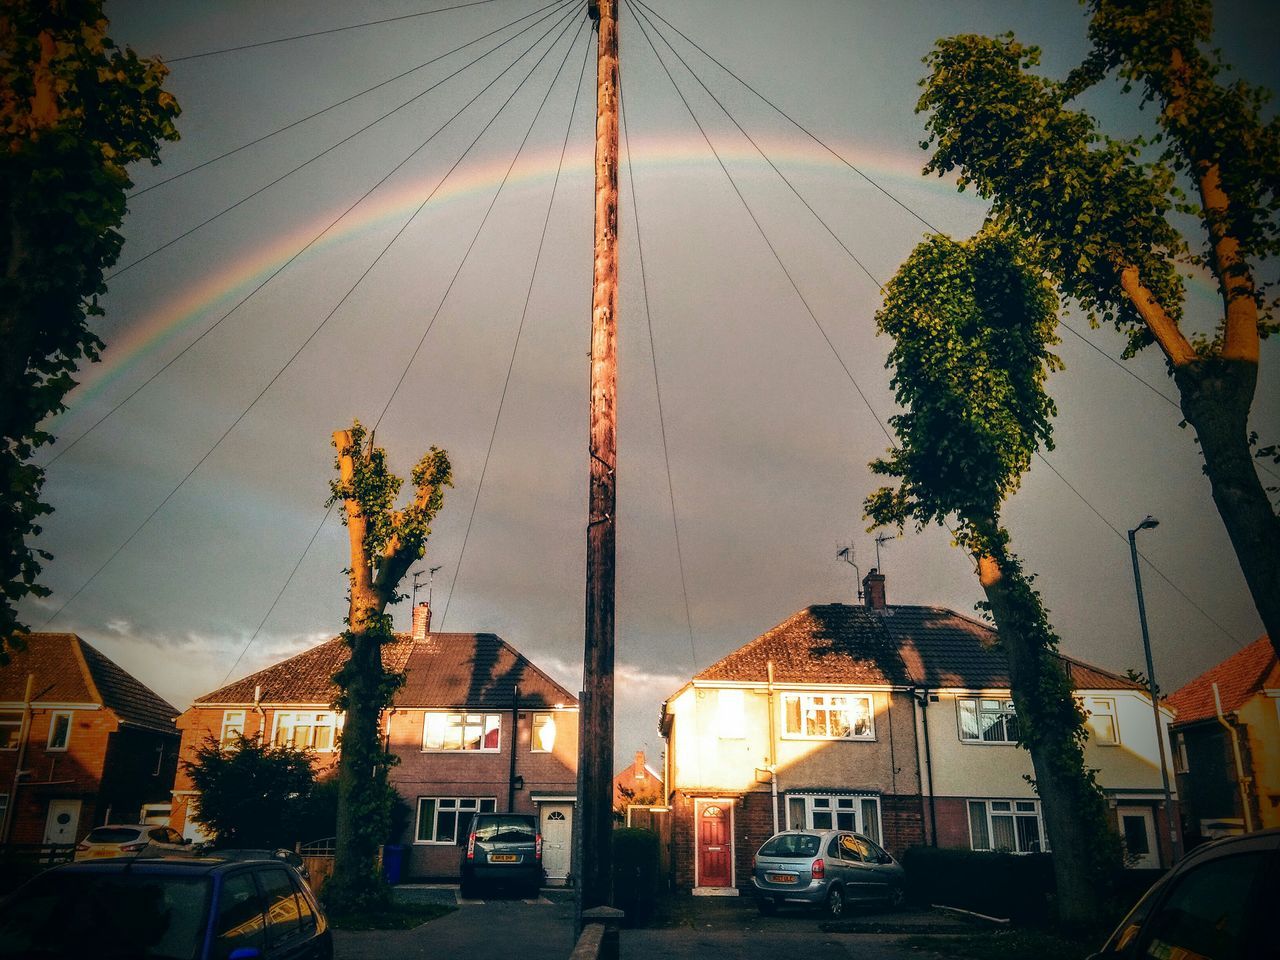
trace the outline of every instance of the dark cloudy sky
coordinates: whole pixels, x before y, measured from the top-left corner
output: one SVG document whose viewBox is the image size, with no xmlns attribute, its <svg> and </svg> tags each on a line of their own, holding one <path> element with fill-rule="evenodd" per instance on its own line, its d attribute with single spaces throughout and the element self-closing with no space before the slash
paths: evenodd
<svg viewBox="0 0 1280 960">
<path fill-rule="evenodd" d="M 46 494 L 56 509 L 39 544 L 57 555 L 44 574 L 54 596 L 23 609 L 33 628 L 76 630 L 177 705 L 341 630 L 347 533 L 325 510 L 333 431 L 357 417 L 371 424 L 401 473 L 432 443 L 450 451 L 457 478 L 430 542 L 436 629 L 498 632 L 573 690 L 580 685 L 587 472 L 586 404 L 591 255 L 592 66 L 570 122 L 588 37 L 561 10 L 450 80 L 446 76 L 540 17 L 541 0 L 507 0 L 189 60 L 195 54 L 457 5 L 452 2 L 123 2 L 107 4 L 115 40 L 173 61 L 168 86 L 182 102 L 181 142 L 165 147 L 159 168 L 139 168 L 125 231 L 127 241 L 99 329 L 110 348 L 54 423 L 61 451 L 172 360 L 173 364 L 50 466 Z M 632 154 L 623 172 L 618 575 L 618 752 L 658 751 L 657 708 L 691 674 L 810 603 L 854 600 L 855 577 L 835 551 L 851 543 L 863 573 L 877 561 L 859 506 L 876 484 L 865 465 L 887 448 L 880 424 L 893 410 L 883 341 L 873 334 L 879 290 L 930 225 L 961 237 L 980 224 L 985 205 L 942 180 L 921 178 L 923 120 L 913 112 L 922 58 L 940 35 L 1010 31 L 1044 48 L 1044 70 L 1061 77 L 1085 52 L 1085 10 L 1073 0 L 1034 3 L 652 0 L 653 8 L 886 190 L 890 198 L 811 141 L 664 27 L 664 33 L 827 225 L 822 226 L 655 35 L 651 34 L 722 161 L 707 146 L 628 6 L 621 15 L 623 88 Z M 1170 690 L 1255 637 L 1261 630 L 1155 350 L 1123 365 L 1165 395 L 1164 399 L 1099 352 L 1119 355 L 1121 337 L 1064 314 L 1094 347 L 1064 331 L 1065 370 L 1050 381 L 1060 409 L 1052 472 L 1038 461 L 1006 513 L 1017 547 L 1035 573 L 1067 652 L 1118 672 L 1143 662 L 1125 532 L 1150 512 L 1162 525 L 1140 536 L 1158 676 Z M 937 529 L 883 545 L 890 601 L 971 609 L 981 594 L 966 560 Z M 1276 89 L 1278 29 L 1265 4 L 1222 3 L 1216 39 L 1246 78 Z M 1279 354 L 1266 342 L 1252 425 L 1268 443 L 1280 438 Z M 1149 129 L 1134 100 L 1107 83 L 1084 99 L 1118 135 Z M 170 183 L 170 178 L 494 31 L 493 36 Z M 1218 308 L 1211 286 L 1192 282 L 1187 315 L 1207 330 Z M 269 187 L 278 178 L 444 79 L 445 83 Z M 538 264 L 533 270 L 566 130 L 569 140 Z M 804 298 L 780 267 L 736 192 L 740 191 Z M 546 30 L 546 40 L 481 92 Z M 683 586 L 671 514 L 674 501 L 682 550 Z M 208 225 L 171 241 L 246 197 Z"/>
</svg>

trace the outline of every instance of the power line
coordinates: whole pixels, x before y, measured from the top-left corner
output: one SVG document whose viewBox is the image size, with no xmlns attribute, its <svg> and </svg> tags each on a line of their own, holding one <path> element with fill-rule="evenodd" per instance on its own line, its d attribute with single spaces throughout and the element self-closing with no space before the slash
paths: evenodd
<svg viewBox="0 0 1280 960">
<path fill-rule="evenodd" d="M 352 24 L 344 26 L 288 36 L 269 40 L 250 43 L 167 59 L 163 62 L 170 65 L 176 63 L 294 41 L 296 40 L 422 17 L 488 4 L 495 0 L 474 0 L 449 7 Z"/>
<path fill-rule="evenodd" d="M 667 479 L 675 545 L 688 633 L 693 672 L 697 671 L 697 657 L 688 591 L 674 491 L 665 419 L 648 292 L 647 271 L 644 258 L 634 170 L 625 111 L 625 99 L 620 85 L 619 92 L 619 110 L 626 155 L 627 170 L 635 225 L 645 318 L 651 357 L 663 454 Z"/>
<path fill-rule="evenodd" d="M 554 30 L 554 26 L 529 46 L 510 64 L 501 71 L 465 104 L 370 188 L 303 246 L 198 336 L 126 396 L 113 406 L 88 428 L 43 464 L 46 469 L 67 453 L 173 365 L 263 288 L 292 264 L 427 146 L 455 120 Z M 545 17 L 516 33 L 499 47 L 534 29 Z M 464 70 L 499 48 L 495 47 L 460 69 Z M 566 9 L 579 0 L 567 0 L 562 8 Z"/>
<path fill-rule="evenodd" d="M 436 193 L 450 174 L 446 175 L 415 210 L 328 314 L 210 448 L 160 503 L 107 559 L 45 622 L 45 627 L 64 611 L 137 536 L 211 456 L 319 333 L 367 277 Z M 450 170 L 451 174 L 524 85 L 554 45 L 553 41 L 480 133 Z M 556 29 L 554 24 L 533 46 Z M 573 14 L 572 9 L 563 19 L 567 25 Z M 512 64 L 520 62 L 533 47 Z"/>
<path fill-rule="evenodd" d="M 205 227 L 281 182 L 285 179 L 354 139 L 377 124 L 415 102 L 467 69 L 476 62 L 521 34 L 516 34 L 470 64 L 466 65 L 347 136 L 304 161 L 265 185 L 201 222 L 107 275 L 105 279 L 110 280 L 120 276 L 159 253 Z M 554 15 L 554 10 L 529 26 L 530 28 Z M 577 0 L 566 0 L 565 4 L 556 9 L 562 9 Z"/>
<path fill-rule="evenodd" d="M 436 63 L 475 44 L 491 37 L 559 4 L 563 0 L 553 0 L 553 2 L 503 26 L 489 32 L 447 52 L 422 63 L 308 115 L 166 178 L 127 194 L 128 199 L 133 199 L 267 140 L 396 81 Z"/>
<path fill-rule="evenodd" d="M 679 97 L 708 146 L 754 225 L 816 327 L 880 429 L 892 444 L 894 439 L 840 354 L 803 294 L 794 278 L 725 164 L 662 57 L 649 35 L 643 19 L 637 17 L 636 22 Z"/>
<path fill-rule="evenodd" d="M 452 579 L 441 618 L 441 629 L 445 625 L 454 592 L 461 574 L 469 537 L 476 514 L 498 428 L 504 407 L 507 394 L 530 303 L 539 265 L 544 247 L 550 219 L 563 166 L 564 159 L 568 144 L 585 74 L 586 67 L 591 51 L 590 36 L 589 32 L 579 76 L 572 104 L 570 109 L 561 151 L 545 215 L 540 238 L 533 265 L 510 358 L 493 423 L 477 486 Z M 532 122 L 525 138 L 512 161 L 494 199 L 495 203 L 523 148 L 533 127 Z M 538 111 L 539 116 L 554 85 L 558 79 L 572 49 L 571 44 L 560 67 Z M 585 25 L 589 21 L 584 20 L 580 26 Z M 404 372 L 412 363 L 412 357 Z M 577 42 L 577 34 L 573 41 Z M 485 226 L 482 221 L 481 230 Z M 537 115 L 533 121 L 536 123 Z M 492 210 L 492 202 L 489 209 Z"/>
</svg>

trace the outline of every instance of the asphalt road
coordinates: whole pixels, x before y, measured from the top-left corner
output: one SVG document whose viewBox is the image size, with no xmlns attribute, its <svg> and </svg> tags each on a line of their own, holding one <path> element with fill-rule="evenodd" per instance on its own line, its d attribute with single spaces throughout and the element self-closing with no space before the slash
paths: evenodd
<svg viewBox="0 0 1280 960">
<path fill-rule="evenodd" d="M 928 955 L 900 947 L 901 934 L 823 932 L 819 915 L 787 910 L 775 917 L 758 917 L 748 902 L 686 897 L 662 927 L 622 930 L 620 945 L 621 960 L 776 960 L 780 957 L 800 957 L 811 960 L 929 960 Z M 453 888 L 403 888 L 397 892 L 400 898 L 459 903 L 458 911 L 409 931 L 335 932 L 336 960 L 556 960 L 567 960 L 573 946 L 571 893 L 553 890 L 535 900 L 500 898 L 458 902 Z M 894 922 L 911 924 L 911 913 L 894 913 Z M 876 915 L 854 912 L 873 926 Z M 922 914 L 921 923 L 932 922 Z"/>
</svg>

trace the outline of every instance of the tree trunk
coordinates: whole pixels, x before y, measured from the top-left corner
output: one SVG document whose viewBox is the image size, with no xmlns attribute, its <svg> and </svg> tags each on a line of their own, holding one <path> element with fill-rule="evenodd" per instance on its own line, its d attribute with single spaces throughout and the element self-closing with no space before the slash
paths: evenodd
<svg viewBox="0 0 1280 960">
<path fill-rule="evenodd" d="M 1213 497 L 1257 609 L 1274 647 L 1280 655 L 1280 522 L 1255 467 L 1248 441 L 1248 417 L 1255 389 L 1258 365 L 1245 360 L 1227 360 L 1214 358 L 1174 367 L 1174 378 L 1180 392 L 1182 412 L 1197 433 Z"/>
<path fill-rule="evenodd" d="M 979 554 L 979 577 L 998 629 L 999 641 L 1009 664 L 1011 690 L 1018 719 L 1020 744 L 1031 753 L 1036 791 L 1041 801 L 1057 887 L 1057 914 L 1060 924 L 1081 927 L 1095 926 L 1100 920 L 1111 866 L 1119 864 L 1117 842 L 1110 828 L 1105 801 L 1091 774 L 1085 769 L 1081 737 L 1083 716 L 1074 698 L 1070 682 L 1053 651 L 1054 640 L 1038 598 L 1018 568 L 1017 562 L 1002 548 Z"/>
<path fill-rule="evenodd" d="M 368 815 L 369 805 L 381 783 L 376 776 L 380 741 L 381 698 L 379 694 L 383 673 L 381 657 L 381 637 L 377 632 L 366 631 L 351 637 L 352 654 L 346 672 L 348 679 L 345 692 L 346 707 L 342 737 L 341 759 L 338 768 L 338 813 L 335 854 L 335 876 L 346 889 L 360 886 L 367 879 L 372 879 L 376 864 L 378 842 L 368 829 L 361 830 L 361 819 Z"/>
</svg>

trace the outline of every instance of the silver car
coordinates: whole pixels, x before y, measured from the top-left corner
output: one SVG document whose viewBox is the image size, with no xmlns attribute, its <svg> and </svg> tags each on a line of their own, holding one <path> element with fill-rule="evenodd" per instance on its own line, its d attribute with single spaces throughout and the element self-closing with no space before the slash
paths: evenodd
<svg viewBox="0 0 1280 960">
<path fill-rule="evenodd" d="M 842 916 L 847 902 L 880 901 L 896 908 L 905 901 L 905 872 L 892 856 L 865 836 L 845 831 L 792 830 L 777 834 L 764 843 L 753 858 L 753 881 L 760 913 L 770 914 L 786 902 L 822 907 L 833 919 Z"/>
</svg>

